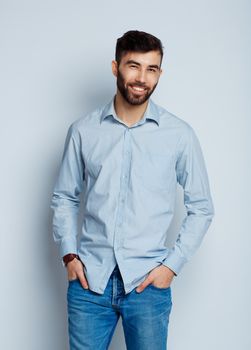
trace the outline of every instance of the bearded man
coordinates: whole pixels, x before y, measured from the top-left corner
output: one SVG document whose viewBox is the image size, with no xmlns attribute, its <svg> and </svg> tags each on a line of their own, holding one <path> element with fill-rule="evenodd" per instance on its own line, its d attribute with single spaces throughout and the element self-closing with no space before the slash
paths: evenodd
<svg viewBox="0 0 251 350">
<path fill-rule="evenodd" d="M 53 238 L 59 245 L 61 258 L 67 269 L 68 279 L 67 301 L 70 350 L 101 350 L 108 349 L 117 323 L 121 315 L 127 350 L 166 350 L 169 319 L 172 306 L 171 285 L 173 278 L 178 275 L 184 265 L 196 251 L 208 229 L 214 215 L 214 211 L 205 164 L 198 138 L 190 125 L 153 102 L 150 97 L 155 90 L 162 72 L 163 47 L 161 41 L 151 34 L 134 30 L 126 33 L 117 40 L 115 59 L 112 63 L 112 71 L 117 81 L 117 91 L 109 103 L 74 121 L 68 129 L 60 168 L 53 193 L 51 206 L 54 211 L 53 222 Z M 169 249 L 165 243 L 168 229 L 174 214 L 177 183 L 184 189 L 184 203 L 187 214 L 183 221 L 174 246 Z M 79 196 L 83 192 L 83 216 L 81 236 L 77 239 L 77 225 L 80 202 Z"/>
</svg>

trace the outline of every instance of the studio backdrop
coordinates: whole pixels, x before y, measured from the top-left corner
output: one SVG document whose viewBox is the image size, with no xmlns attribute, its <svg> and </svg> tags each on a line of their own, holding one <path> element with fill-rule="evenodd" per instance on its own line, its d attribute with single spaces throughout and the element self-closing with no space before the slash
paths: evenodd
<svg viewBox="0 0 251 350">
<path fill-rule="evenodd" d="M 143 30 L 161 38 L 164 47 L 163 74 L 152 98 L 170 112 L 188 122 L 194 129 L 200 141 L 206 163 L 215 210 L 215 217 L 199 249 L 172 283 L 173 310 L 170 316 L 168 350 L 251 350 L 250 319 L 251 310 L 250 255 L 251 238 L 250 229 L 250 143 L 251 33 L 251 1 L 240 0 L 142 1 L 144 0 L 121 2 L 116 1 L 54 0 L 35 1 L 0 0 L 0 32 L 1 102 L 0 106 L 1 124 L 0 130 L 1 172 L 1 299 L 0 348 L 6 350 L 68 350 L 66 301 L 67 281 L 66 269 L 61 264 L 58 248 L 52 239 L 52 212 L 50 205 L 52 192 L 62 155 L 67 129 L 73 121 L 109 101 L 116 91 L 115 79 L 111 72 L 111 62 L 114 57 L 116 39 L 131 29 Z M 178 233 L 181 222 L 185 214 L 182 189 L 178 187 L 175 216 L 167 236 L 167 245 L 172 245 Z M 120 318 L 110 348 L 112 350 L 125 350 L 123 331 Z"/>
</svg>

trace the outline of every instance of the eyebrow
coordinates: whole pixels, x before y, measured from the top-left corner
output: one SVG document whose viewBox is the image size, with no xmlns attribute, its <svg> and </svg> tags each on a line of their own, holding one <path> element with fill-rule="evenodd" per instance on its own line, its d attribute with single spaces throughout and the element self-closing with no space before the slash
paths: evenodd
<svg viewBox="0 0 251 350">
<path fill-rule="evenodd" d="M 128 64 L 134 64 L 138 66 L 140 66 L 142 65 L 138 62 L 133 60 L 130 60 L 126 61 L 126 64 L 130 65 Z M 147 67 L 158 69 L 156 70 L 160 70 L 160 67 L 157 65 L 150 65 Z"/>
</svg>

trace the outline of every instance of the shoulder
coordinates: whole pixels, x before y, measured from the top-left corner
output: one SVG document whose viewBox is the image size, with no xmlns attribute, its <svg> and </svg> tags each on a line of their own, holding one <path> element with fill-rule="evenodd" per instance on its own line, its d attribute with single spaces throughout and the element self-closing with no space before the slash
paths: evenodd
<svg viewBox="0 0 251 350">
<path fill-rule="evenodd" d="M 68 133 L 69 133 L 74 136 L 74 135 L 80 137 L 89 132 L 87 131 L 92 128 L 99 127 L 100 123 L 100 119 L 104 109 L 106 105 L 104 105 L 82 115 L 75 118 L 75 120 L 69 125 L 68 129 Z"/>
<path fill-rule="evenodd" d="M 160 127 L 165 128 L 171 129 L 172 130 L 179 136 L 183 138 L 190 138 L 194 131 L 193 127 L 186 121 L 182 118 L 170 112 L 170 111 L 163 107 L 156 104 L 155 105 L 159 113 Z"/>
<path fill-rule="evenodd" d="M 90 126 L 94 126 L 100 122 L 100 118 L 104 107 L 99 107 L 75 119 L 71 125 L 69 126 L 72 128 L 76 130 L 80 130 L 83 128 Z"/>
</svg>

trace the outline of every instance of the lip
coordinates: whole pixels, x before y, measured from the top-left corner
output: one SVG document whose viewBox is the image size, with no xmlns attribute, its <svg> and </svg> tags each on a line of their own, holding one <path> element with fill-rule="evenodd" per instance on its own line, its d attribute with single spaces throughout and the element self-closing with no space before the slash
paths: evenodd
<svg viewBox="0 0 251 350">
<path fill-rule="evenodd" d="M 134 86 L 135 85 L 130 85 L 129 87 L 130 89 L 134 94 L 141 95 L 145 93 L 147 89 L 145 87 L 141 87 L 136 85 Z"/>
</svg>

